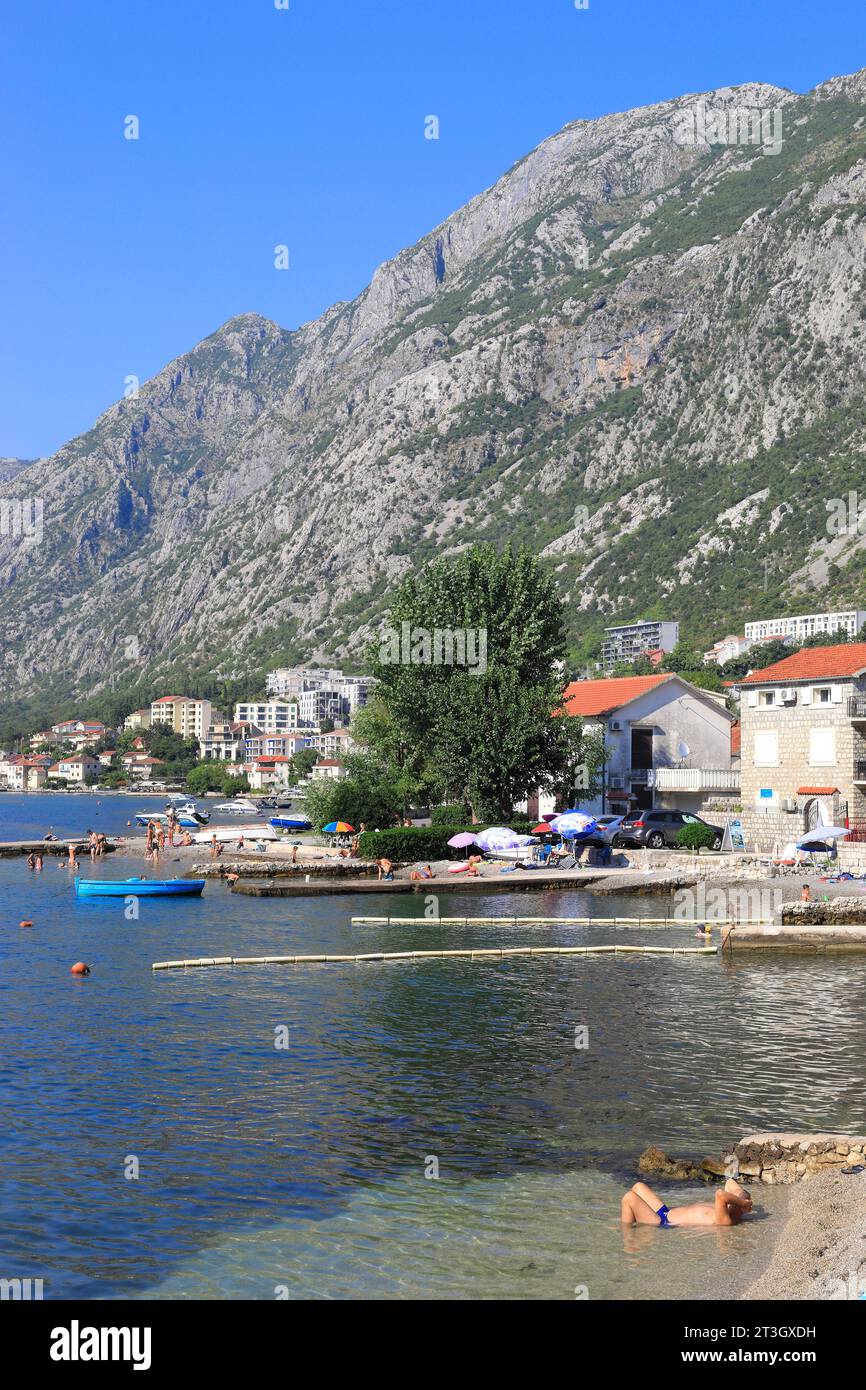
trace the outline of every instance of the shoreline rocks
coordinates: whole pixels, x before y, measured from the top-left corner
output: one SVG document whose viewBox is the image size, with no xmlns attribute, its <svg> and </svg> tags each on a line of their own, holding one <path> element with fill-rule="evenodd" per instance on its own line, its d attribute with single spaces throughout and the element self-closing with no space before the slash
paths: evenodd
<svg viewBox="0 0 866 1390">
<path fill-rule="evenodd" d="M 676 1179 L 712 1181 L 732 1176 L 740 1180 L 780 1185 L 791 1184 L 827 1171 L 838 1171 L 847 1166 L 866 1165 L 866 1137 L 823 1133 L 801 1133 L 780 1132 L 745 1136 L 733 1148 L 732 1152 L 720 1159 L 706 1158 L 699 1163 L 692 1160 L 671 1158 L 656 1146 L 648 1146 L 637 1160 L 638 1171 Z"/>
</svg>

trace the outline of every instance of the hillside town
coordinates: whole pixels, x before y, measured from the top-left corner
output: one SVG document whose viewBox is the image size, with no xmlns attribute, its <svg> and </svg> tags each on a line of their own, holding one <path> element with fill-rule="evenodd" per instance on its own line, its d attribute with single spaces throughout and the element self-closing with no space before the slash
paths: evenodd
<svg viewBox="0 0 866 1390">
<path fill-rule="evenodd" d="M 793 648 L 790 654 L 708 690 L 677 671 L 658 669 L 679 642 L 679 623 L 648 621 L 608 628 L 598 676 L 572 681 L 565 686 L 562 710 L 600 740 L 603 751 L 599 780 L 578 799 L 586 814 L 628 818 L 646 810 L 672 818 L 685 813 L 715 824 L 732 822 L 750 849 L 780 852 L 817 823 L 849 826 L 846 847 L 866 839 L 866 643 L 856 640 L 866 622 L 866 611 L 847 610 L 748 622 L 741 637 L 727 635 L 702 655 L 708 669 L 765 649 L 770 642 Z M 300 666 L 269 671 L 264 699 L 238 701 L 230 713 L 220 711 L 208 700 L 169 693 L 128 714 L 119 730 L 85 718 L 69 718 L 31 735 L 24 750 L 0 755 L 0 790 L 21 791 L 99 787 L 146 791 L 184 784 L 170 761 L 149 751 L 151 731 L 176 735 L 201 765 L 214 765 L 225 789 L 271 795 L 298 792 L 299 784 L 347 776 L 346 757 L 354 749 L 350 722 L 367 704 L 376 682 L 370 677 L 345 675 L 341 670 Z M 517 808 L 534 818 L 562 809 L 562 797 L 540 789 Z M 608 674 L 628 663 L 638 671 L 646 661 L 655 669 L 639 674 Z"/>
<path fill-rule="evenodd" d="M 367 678 L 345 675 L 339 669 L 281 668 L 267 674 L 267 699 L 238 702 L 230 714 L 219 711 L 209 700 L 171 693 L 154 699 L 148 707 L 132 710 L 118 730 L 92 719 L 71 718 L 30 734 L 25 751 L 0 753 L 0 788 L 15 791 L 109 786 L 146 790 L 172 785 L 177 775 L 168 759 L 150 753 L 151 732 L 174 735 L 195 763 L 217 763 L 222 776 L 237 780 L 237 790 L 272 793 L 289 790 L 298 769 L 297 754 L 306 753 L 301 765 L 312 780 L 345 776 L 344 755 L 353 747 L 348 725 L 356 712 L 365 706 L 373 683 Z"/>
</svg>

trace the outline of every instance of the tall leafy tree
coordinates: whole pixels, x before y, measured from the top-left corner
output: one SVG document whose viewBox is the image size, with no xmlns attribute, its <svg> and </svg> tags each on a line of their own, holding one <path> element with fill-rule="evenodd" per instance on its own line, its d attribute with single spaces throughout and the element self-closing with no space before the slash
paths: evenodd
<svg viewBox="0 0 866 1390">
<path fill-rule="evenodd" d="M 506 547 L 501 553 L 488 544 L 475 546 L 454 558 L 435 560 L 419 573 L 406 576 L 394 596 L 387 626 L 371 654 L 381 700 L 388 709 L 395 737 L 439 800 L 466 801 L 478 820 L 510 815 L 514 804 L 562 768 L 568 755 L 562 721 L 551 717 L 561 698 L 564 643 L 563 605 L 554 584 L 529 550 Z"/>
</svg>

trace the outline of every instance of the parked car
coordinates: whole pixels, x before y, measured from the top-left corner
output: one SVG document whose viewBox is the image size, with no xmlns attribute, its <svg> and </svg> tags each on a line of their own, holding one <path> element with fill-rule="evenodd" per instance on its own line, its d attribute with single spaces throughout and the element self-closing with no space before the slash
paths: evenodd
<svg viewBox="0 0 866 1390">
<path fill-rule="evenodd" d="M 694 814 L 673 810 L 652 809 L 632 812 L 625 816 L 615 833 L 612 842 L 615 847 L 627 845 L 636 847 L 659 848 L 676 846 L 679 830 L 686 824 L 704 824 L 713 835 L 712 850 L 721 850 L 723 829 L 709 824 Z"/>
</svg>

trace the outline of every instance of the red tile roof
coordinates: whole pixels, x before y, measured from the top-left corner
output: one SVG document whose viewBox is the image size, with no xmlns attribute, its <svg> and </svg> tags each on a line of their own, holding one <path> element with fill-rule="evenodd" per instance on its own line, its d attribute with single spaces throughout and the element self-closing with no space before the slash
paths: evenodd
<svg viewBox="0 0 866 1390">
<path fill-rule="evenodd" d="M 827 786 L 804 786 L 797 789 L 797 795 L 828 795 L 838 792 L 839 788 Z"/>
<path fill-rule="evenodd" d="M 638 676 L 571 682 L 563 693 L 563 704 L 565 712 L 571 715 L 596 716 L 608 714 L 657 686 L 673 678 L 670 674 L 657 674 L 645 676 Z"/>
<path fill-rule="evenodd" d="M 858 642 L 819 647 L 805 648 L 734 683 L 736 685 L 749 685 L 820 679 L 851 677 L 866 671 L 866 643 Z"/>
</svg>

